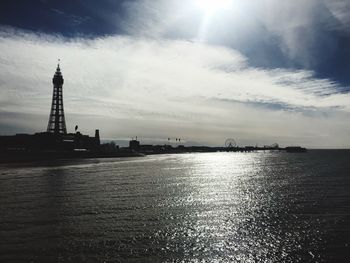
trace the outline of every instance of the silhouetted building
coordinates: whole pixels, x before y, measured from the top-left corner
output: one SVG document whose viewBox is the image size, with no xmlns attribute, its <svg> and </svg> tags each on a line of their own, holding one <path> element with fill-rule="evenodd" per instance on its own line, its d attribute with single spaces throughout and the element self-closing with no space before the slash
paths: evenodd
<svg viewBox="0 0 350 263">
<path fill-rule="evenodd" d="M 111 141 L 113 142 L 105 143 L 100 145 L 100 148 L 102 152 L 113 153 L 118 152 L 119 150 L 119 146 L 115 144 L 115 142 Z"/>
<path fill-rule="evenodd" d="M 64 113 L 63 102 L 63 85 L 64 81 L 60 68 L 59 63 L 58 65 L 52 81 L 53 83 L 53 92 L 51 110 L 48 123 L 47 132 L 51 133 L 60 134 L 65 134 L 67 133 Z"/>
<path fill-rule="evenodd" d="M 18 134 L 11 136 L 0 136 L 0 151 L 61 151 L 86 150 L 90 150 L 90 151 L 99 149 L 100 143 L 96 138 L 81 134 L 80 132 L 61 135 L 62 134 L 55 134 L 44 132 L 43 133 L 27 134 Z"/>
<path fill-rule="evenodd" d="M 29 152 L 56 151 L 64 151 L 83 150 L 96 151 L 100 150 L 100 137 L 99 130 L 95 130 L 95 137 L 91 137 L 87 135 L 84 135 L 79 132 L 73 133 L 67 133 L 63 105 L 63 94 L 62 89 L 64 80 L 63 79 L 59 64 L 58 65 L 53 78 L 53 92 L 51 108 L 48 124 L 46 132 L 36 133 L 32 135 L 26 134 L 18 134 L 11 136 L 0 136 L 0 151 L 5 152 Z"/>
<path fill-rule="evenodd" d="M 133 139 L 129 141 L 129 148 L 132 150 L 139 150 L 140 146 L 140 142 L 137 140 L 135 140 Z"/>
<path fill-rule="evenodd" d="M 95 140 L 98 145 L 100 144 L 100 136 L 99 131 L 97 128 L 95 131 Z"/>
</svg>

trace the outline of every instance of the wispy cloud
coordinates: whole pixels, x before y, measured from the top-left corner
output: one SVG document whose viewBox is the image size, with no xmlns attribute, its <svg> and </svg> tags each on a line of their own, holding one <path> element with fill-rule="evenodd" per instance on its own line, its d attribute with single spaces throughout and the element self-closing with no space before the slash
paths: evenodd
<svg viewBox="0 0 350 263">
<path fill-rule="evenodd" d="M 80 16 L 69 13 L 67 13 L 59 9 L 55 8 L 51 8 L 51 11 L 57 15 L 59 16 L 62 21 L 66 21 L 66 23 L 73 26 L 77 26 L 82 24 L 91 19 L 90 17 L 86 16 Z"/>
<path fill-rule="evenodd" d="M 350 2 L 346 0 L 334 0 L 332 1 L 325 1 L 325 3 L 331 13 L 336 20 L 336 22 L 333 22 L 330 26 L 337 29 L 341 30 L 345 30 L 350 33 Z"/>
<path fill-rule="evenodd" d="M 170 0 L 159 0 L 151 1 L 142 0 L 126 5 L 127 15 L 123 25 L 126 32 L 133 35 L 163 38 L 195 40 L 199 38 L 208 43 L 224 45 L 243 52 L 249 56 L 249 61 L 271 68 L 280 65 L 284 67 L 304 68 L 312 70 L 319 70 L 320 75 L 332 76 L 332 72 L 327 75 L 329 69 L 326 63 L 330 63 L 336 67 L 340 67 L 341 63 L 333 59 L 345 55 L 339 45 L 349 45 L 348 41 L 341 39 L 340 35 L 349 35 L 349 26 L 350 8 L 349 1 L 343 0 L 330 1 L 324 0 L 299 0 L 291 1 L 265 0 L 231 1 L 231 5 L 210 18 L 210 21 L 206 21 L 194 1 L 187 1 L 184 5 L 182 1 Z M 333 72 L 335 78 L 340 76 Z"/>
<path fill-rule="evenodd" d="M 250 67 L 245 57 L 237 51 L 228 48 L 187 41 L 156 39 L 133 36 L 114 36 L 92 39 L 66 39 L 59 36 L 36 34 L 4 28 L 0 36 L 0 49 L 4 51 L 0 55 L 0 111 L 7 114 L 24 113 L 43 117 L 31 123 L 36 127 L 45 127 L 49 110 L 52 89 L 51 79 L 58 58 L 62 58 L 62 69 L 65 80 L 64 89 L 65 107 L 68 125 L 72 127 L 78 122 L 82 130 L 91 133 L 92 128 L 100 128 L 105 137 L 123 137 L 136 135 L 156 138 L 172 136 L 218 144 L 227 137 L 235 137 L 243 142 L 259 142 L 302 143 L 311 146 L 319 145 L 320 140 L 325 145 L 340 147 L 347 144 L 350 128 L 346 121 L 350 115 L 350 94 L 338 92 L 338 85 L 327 79 L 315 79 L 311 71 L 297 71 L 282 69 L 270 70 Z M 97 127 L 90 127 L 93 122 Z"/>
</svg>

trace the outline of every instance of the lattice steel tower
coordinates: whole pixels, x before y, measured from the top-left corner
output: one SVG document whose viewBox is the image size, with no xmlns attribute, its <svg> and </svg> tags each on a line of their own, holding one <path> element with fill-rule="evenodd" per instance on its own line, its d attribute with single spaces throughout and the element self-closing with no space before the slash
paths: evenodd
<svg viewBox="0 0 350 263">
<path fill-rule="evenodd" d="M 53 93 L 51 110 L 48 124 L 47 128 L 47 132 L 57 134 L 65 134 L 67 133 L 63 106 L 63 89 L 62 89 L 64 81 L 61 72 L 59 64 L 58 65 L 55 74 L 53 78 Z"/>
</svg>

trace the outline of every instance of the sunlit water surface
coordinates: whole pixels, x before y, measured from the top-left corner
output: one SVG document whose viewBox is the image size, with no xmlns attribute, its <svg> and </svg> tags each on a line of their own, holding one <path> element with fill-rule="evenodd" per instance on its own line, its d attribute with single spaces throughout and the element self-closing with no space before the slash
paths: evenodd
<svg viewBox="0 0 350 263">
<path fill-rule="evenodd" d="M 103 159 L 64 161 L 42 164 L 0 165 L 0 262 L 116 262 L 120 261 L 147 262 L 173 261 L 244 262 L 350 262 L 350 151 L 311 151 L 305 154 L 269 153 L 209 153 L 149 156 L 143 158 Z"/>
</svg>

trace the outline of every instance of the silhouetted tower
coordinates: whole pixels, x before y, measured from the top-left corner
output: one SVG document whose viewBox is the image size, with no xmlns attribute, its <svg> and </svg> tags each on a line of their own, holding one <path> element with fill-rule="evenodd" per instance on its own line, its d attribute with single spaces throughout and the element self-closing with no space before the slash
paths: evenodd
<svg viewBox="0 0 350 263">
<path fill-rule="evenodd" d="M 59 63 L 58 65 L 55 74 L 53 78 L 53 93 L 51 110 L 47 129 L 47 132 L 51 133 L 60 134 L 65 134 L 67 133 L 66 128 L 63 105 L 63 89 L 62 89 L 64 81 L 61 73 Z"/>
</svg>

